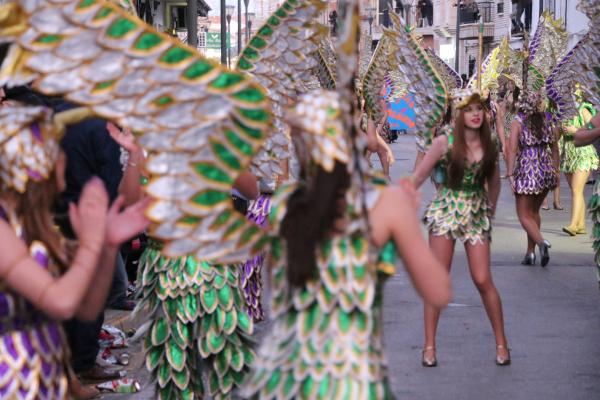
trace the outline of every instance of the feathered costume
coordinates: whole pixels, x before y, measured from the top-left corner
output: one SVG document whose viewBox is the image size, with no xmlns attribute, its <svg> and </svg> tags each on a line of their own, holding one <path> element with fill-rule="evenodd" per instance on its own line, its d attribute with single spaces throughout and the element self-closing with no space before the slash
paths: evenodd
<svg viewBox="0 0 600 400">
<path fill-rule="evenodd" d="M 229 190 L 239 171 L 245 168 L 265 139 L 271 119 L 268 101 L 264 92 L 249 76 L 227 70 L 201 57 L 196 51 L 157 31 L 112 4 L 95 0 L 41 1 L 9 3 L 0 26 L 3 38 L 13 41 L 2 69 L 2 84 L 33 82 L 34 89 L 50 95 L 64 95 L 67 100 L 83 105 L 83 113 L 114 121 L 121 126 L 143 134 L 139 141 L 150 154 L 146 167 L 151 176 L 147 191 L 155 200 L 147 214 L 156 224 L 150 235 L 159 240 L 194 230 L 202 236 L 204 253 L 194 255 L 194 246 L 185 245 L 169 252 L 157 245 L 151 247 L 142 258 L 139 278 L 143 300 L 139 307 L 147 306 L 152 321 L 145 343 L 147 367 L 156 379 L 158 398 L 200 398 L 204 393 L 199 366 L 200 359 L 207 365 L 209 391 L 214 398 L 230 397 L 234 388 L 240 384 L 253 357 L 248 341 L 254 325 L 246 314 L 236 266 L 210 265 L 203 260 L 229 262 L 242 261 L 244 257 L 237 253 L 226 259 L 216 259 L 257 232 L 246 226 L 242 240 L 239 228 L 246 225 L 243 216 L 236 216 L 230 206 Z M 209 209 L 215 212 L 209 219 L 201 216 Z M 231 239 L 229 246 L 216 242 Z M 175 218 L 166 224 L 159 224 L 166 218 Z M 183 209 L 197 215 L 185 215 Z"/>
<path fill-rule="evenodd" d="M 546 81 L 547 95 L 555 104 L 557 110 L 556 114 L 557 120 L 567 120 L 578 115 L 578 105 L 576 99 L 577 83 L 583 93 L 582 97 L 597 107 L 600 103 L 600 81 L 598 73 L 600 66 L 600 37 L 597 27 L 600 22 L 600 2 L 596 0 L 581 0 L 578 8 L 589 18 L 588 31 L 580 41 L 568 52 L 554 69 Z M 600 286 L 600 181 L 596 180 L 588 206 L 588 211 L 592 219 L 594 226 L 591 236 L 593 240 L 593 247 L 595 254 L 595 261 L 597 268 L 597 277 Z M 595 127 L 591 124 L 587 125 L 588 130 Z"/>
<path fill-rule="evenodd" d="M 0 399 L 68 399 L 67 371 L 69 367 L 69 348 L 60 322 L 50 318 L 38 310 L 24 298 L 0 283 Z M 40 182 L 46 180 L 52 172 L 59 153 L 58 137 L 60 132 L 54 122 L 50 111 L 42 107 L 5 107 L 0 107 L 0 191 L 7 192 L 25 193 L 29 181 Z M 60 273 L 45 244 L 34 240 L 29 245 L 30 256 L 36 260 L 40 267 L 55 275 Z M 22 217 L 11 207 L 0 202 L 0 218 L 12 227 L 15 234 L 25 242 Z"/>
</svg>

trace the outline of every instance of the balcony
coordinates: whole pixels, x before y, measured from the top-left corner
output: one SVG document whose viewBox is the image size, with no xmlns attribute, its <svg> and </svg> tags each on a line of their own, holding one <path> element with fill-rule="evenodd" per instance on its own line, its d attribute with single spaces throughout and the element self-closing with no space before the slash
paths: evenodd
<svg viewBox="0 0 600 400">
<path fill-rule="evenodd" d="M 416 32 L 424 36 L 429 35 L 434 35 L 433 18 L 434 20 L 434 8 L 431 0 L 419 0 L 414 2 L 416 5 L 408 4 L 404 4 L 401 11 L 406 21 L 406 23 L 415 28 Z"/>
<path fill-rule="evenodd" d="M 491 0 L 486 2 L 474 3 L 462 7 L 459 12 L 460 30 L 460 40 L 477 39 L 479 34 L 479 26 L 480 22 L 483 22 L 483 38 L 494 38 L 494 22 L 492 16 L 492 8 L 494 4 Z"/>
<path fill-rule="evenodd" d="M 479 36 L 479 23 L 473 23 L 469 24 L 462 24 L 460 28 L 460 40 L 468 40 L 477 39 Z M 484 23 L 483 32 L 483 38 L 493 38 L 495 31 L 493 23 Z"/>
</svg>

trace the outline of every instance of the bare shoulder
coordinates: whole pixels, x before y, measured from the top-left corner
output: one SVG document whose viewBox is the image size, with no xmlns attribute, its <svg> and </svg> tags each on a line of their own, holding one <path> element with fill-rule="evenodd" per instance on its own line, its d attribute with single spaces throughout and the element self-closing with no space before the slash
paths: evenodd
<svg viewBox="0 0 600 400">
<path fill-rule="evenodd" d="M 431 150 L 437 151 L 440 152 L 444 152 L 447 150 L 449 142 L 448 137 L 446 134 L 442 134 L 437 136 L 433 139 L 431 146 Z"/>
</svg>

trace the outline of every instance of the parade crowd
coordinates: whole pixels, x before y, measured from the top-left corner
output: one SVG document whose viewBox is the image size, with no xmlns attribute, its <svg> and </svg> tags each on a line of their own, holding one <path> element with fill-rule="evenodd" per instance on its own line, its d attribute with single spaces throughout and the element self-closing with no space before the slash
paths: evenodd
<svg viewBox="0 0 600 400">
<path fill-rule="evenodd" d="M 390 12 L 391 24 L 372 53 L 370 39 L 360 35 L 359 1 L 347 0 L 339 11 L 339 35 L 332 40 L 318 22 L 323 6 L 322 0 L 286 0 L 256 33 L 231 69 L 216 64 L 171 36 L 157 31 L 135 17 L 135 7 L 127 1 L 79 0 L 10 1 L 0 7 L 0 359 L 0 399 L 90 399 L 100 395 L 97 386 L 82 383 L 120 378 L 96 364 L 105 308 L 133 311 L 146 318 L 138 331 L 158 399 L 240 398 L 273 399 L 394 399 L 389 379 L 382 324 L 384 282 L 402 265 L 423 304 L 424 331 L 421 366 L 438 367 L 436 340 L 439 319 L 452 298 L 450 274 L 457 240 L 464 246 L 470 274 L 489 319 L 494 338 L 489 351 L 498 367 L 511 365 L 509 339 L 505 333 L 502 301 L 490 269 L 490 244 L 502 178 L 509 181 L 515 200 L 515 212 L 527 237 L 522 265 L 552 268 L 551 244 L 540 231 L 547 197 L 554 190 L 553 208 L 560 209 L 559 176 L 563 173 L 571 190 L 570 221 L 562 230 L 569 236 L 593 234 L 595 252 L 600 248 L 599 179 L 587 208 L 583 189 L 600 162 L 593 144 L 600 136 L 598 75 L 591 70 L 600 62 L 597 34 L 593 29 L 569 52 L 563 26 L 548 14 L 542 16 L 534 36 L 520 50 L 511 49 L 506 41 L 494 50 L 467 81 L 427 48 L 397 14 Z M 410 94 L 415 108 L 416 164 L 402 179 L 392 183 L 389 171 L 394 158 L 389 142 L 394 139 L 387 125 L 386 102 Z M 582 0 L 580 6 L 593 27 L 600 14 L 600 1 Z M 254 325 L 267 319 L 271 322 L 260 343 L 253 340 Z M 418 189 L 430 179 L 436 189 L 432 199 L 422 199 Z M 376 153 L 383 171 L 376 171 L 370 161 Z M 588 211 L 595 227 L 585 227 Z M 269 299 L 262 298 L 267 284 Z"/>
</svg>

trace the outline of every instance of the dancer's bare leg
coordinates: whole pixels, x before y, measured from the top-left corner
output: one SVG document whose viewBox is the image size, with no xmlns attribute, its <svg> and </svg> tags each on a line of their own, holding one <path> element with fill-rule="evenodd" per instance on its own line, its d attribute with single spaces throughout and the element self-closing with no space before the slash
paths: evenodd
<svg viewBox="0 0 600 400">
<path fill-rule="evenodd" d="M 503 314 L 501 300 L 492 278 L 490 266 L 490 245 L 488 240 L 482 243 L 465 243 L 465 249 L 472 279 L 481 296 L 486 311 L 494 332 L 497 346 L 502 346 L 496 348 L 498 356 L 508 357 L 508 348 L 504 328 Z"/>
<path fill-rule="evenodd" d="M 437 328 L 440 314 L 440 310 L 427 304 L 424 304 L 424 316 L 425 338 L 425 343 L 424 348 L 429 348 L 424 355 L 428 357 L 435 356 L 436 336 Z M 442 236 L 435 236 L 430 233 L 429 238 L 430 247 L 432 251 L 443 265 L 450 271 L 454 250 L 455 241 Z"/>
</svg>

